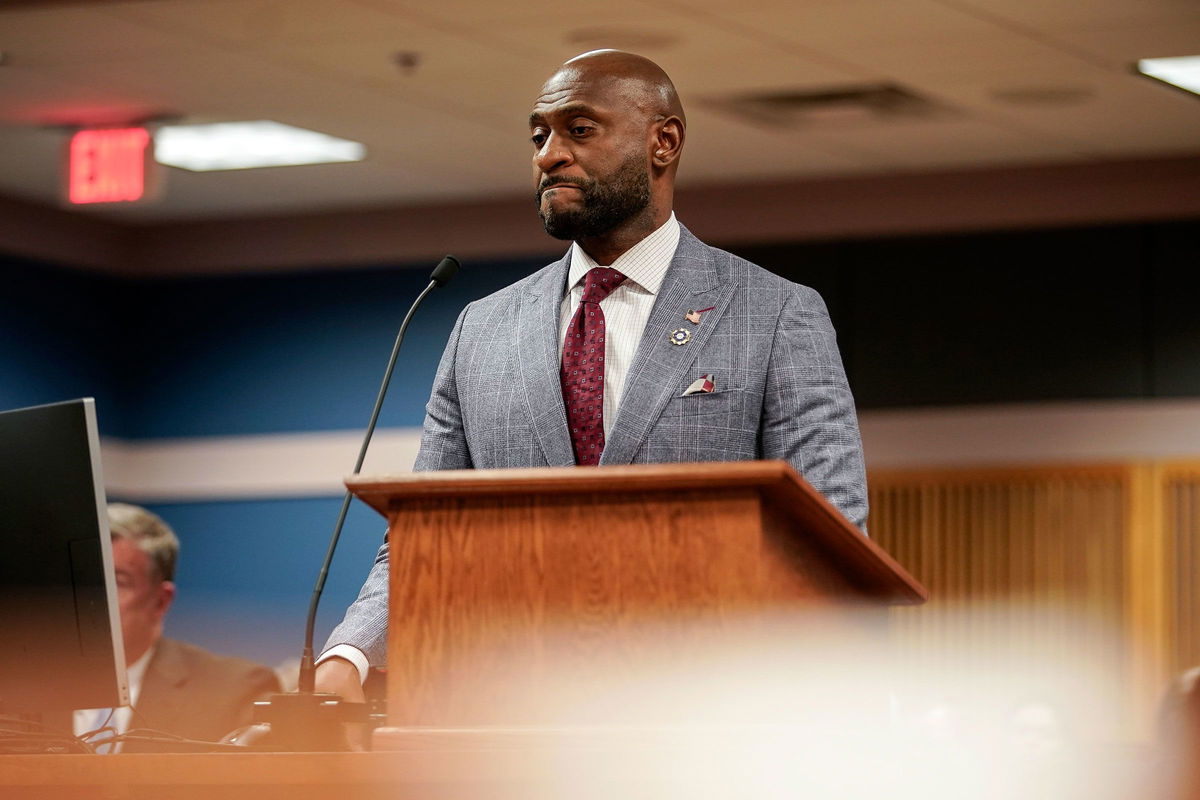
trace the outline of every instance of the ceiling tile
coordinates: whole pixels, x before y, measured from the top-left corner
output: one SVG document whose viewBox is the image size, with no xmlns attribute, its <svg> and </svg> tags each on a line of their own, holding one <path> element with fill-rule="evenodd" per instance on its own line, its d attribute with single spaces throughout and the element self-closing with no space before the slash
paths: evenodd
<svg viewBox="0 0 1200 800">
<path fill-rule="evenodd" d="M 832 146 L 845 149 L 871 161 L 877 167 L 909 169 L 943 169 L 968 165 L 993 165 L 1077 160 L 1083 156 L 1080 152 L 1048 136 L 1044 137 L 1002 127 L 991 122 L 969 119 L 890 123 L 872 127 L 854 127 L 836 131 L 821 131 L 821 138 Z"/>
<path fill-rule="evenodd" d="M 23 198 L 55 206 L 63 202 L 64 175 L 66 158 L 67 137 L 66 132 L 33 128 L 0 127 L 0 194 Z"/>
<path fill-rule="evenodd" d="M 681 183 L 728 181 L 749 177 L 756 179 L 780 179 L 798 176 L 853 172 L 870 167 L 870 162 L 830 146 L 827 139 L 803 131 L 787 130 L 771 130 L 749 125 L 700 108 L 691 114 L 684 154 L 680 170 Z"/>
<path fill-rule="evenodd" d="M 1062 0 L 1058 2 L 1051 0 L 937 0 L 948 7 L 985 12 L 988 16 L 1013 21 L 1046 34 L 1066 29 L 1080 29 L 1121 25 L 1192 21 L 1200 16 L 1200 6 L 1193 0 Z"/>
<path fill-rule="evenodd" d="M 399 36 L 407 23 L 403 18 L 359 4 L 340 2 L 334 5 L 324 0 L 248 0 L 157 0 L 153 2 L 124 3 L 113 7 L 110 13 L 123 20 L 138 24 L 146 30 L 153 30 L 236 46 L 257 47 L 284 45 L 300 46 L 316 42 L 351 41 L 363 37 L 378 37 L 393 31 Z"/>
<path fill-rule="evenodd" d="M 150 106 L 135 96 L 124 96 L 112 87 L 100 87 L 82 84 L 61 69 L 33 68 L 16 65 L 0 67 L 0 124 L 36 127 L 78 120 L 85 121 L 92 116 L 116 117 L 144 115 Z M 78 71 L 87 71 L 81 66 Z"/>
<path fill-rule="evenodd" d="M 1120 70 L 1130 68 L 1138 59 L 1190 55 L 1200 55 L 1200 16 L 1193 21 L 1183 21 L 1167 24 L 1124 26 L 1112 28 L 1064 31 L 1055 35 L 1058 39 L 1107 61 L 1112 68 Z"/>
<path fill-rule="evenodd" d="M 4 50 L 6 63 L 17 66 L 36 67 L 99 62 L 113 60 L 140 60 L 156 54 L 168 53 L 179 46 L 179 42 L 135 24 L 128 23 L 99 8 L 71 7 L 0 11 L 0 49 Z"/>
<path fill-rule="evenodd" d="M 438 31 L 418 30 L 399 38 L 372 38 L 351 43 L 320 43 L 298 50 L 264 49 L 262 55 L 279 63 L 307 67 L 335 80 L 377 89 L 391 96 L 465 115 L 483 110 L 500 110 L 522 120 L 533 97 L 550 70 L 545 59 L 519 56 L 494 48 L 473 47 L 474 59 L 467 62 L 452 55 L 463 43 Z M 399 50 L 416 52 L 419 57 L 415 67 L 406 70 L 397 64 L 394 57 Z"/>
<path fill-rule="evenodd" d="M 1093 156 L 1111 158 L 1117 156 L 1146 156 L 1158 151 L 1164 154 L 1200 151 L 1200 99 L 1132 75 L 1125 75 L 1099 85 L 1095 96 L 1088 102 L 1057 108 L 1009 106 L 998 110 L 1005 118 L 1020 124 L 1028 130 L 1071 138 Z"/>
<path fill-rule="evenodd" d="M 906 41 L 860 49 L 853 54 L 853 60 L 873 72 L 901 82 L 917 83 L 931 76 L 1004 80 L 1008 77 L 1063 74 L 1077 74 L 1088 70 L 1098 73 L 1102 68 L 1075 54 L 1046 43 L 1004 31 L 996 31 L 969 37 L 953 37 L 932 42 Z"/>
<path fill-rule="evenodd" d="M 858 61 L 870 48 L 903 46 L 917 49 L 926 45 L 975 38 L 994 34 L 1001 30 L 988 21 L 931 0 L 906 0 L 902 2 L 880 2 L 876 0 L 845 0 L 837 3 L 797 3 L 786 9 L 760 12 L 752 7 L 732 10 L 727 17 L 729 23 L 749 27 L 771 37 L 790 40 L 832 55 Z"/>
</svg>

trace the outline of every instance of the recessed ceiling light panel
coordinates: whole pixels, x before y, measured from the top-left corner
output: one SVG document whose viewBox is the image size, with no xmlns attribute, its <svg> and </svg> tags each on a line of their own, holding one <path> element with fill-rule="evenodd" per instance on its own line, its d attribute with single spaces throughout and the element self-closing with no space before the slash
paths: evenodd
<svg viewBox="0 0 1200 800">
<path fill-rule="evenodd" d="M 359 143 L 267 120 L 254 121 L 162 126 L 155 134 L 155 160 L 163 164 L 193 171 L 214 171 L 361 161 L 365 156 L 365 146 Z"/>
<path fill-rule="evenodd" d="M 1193 93 L 1200 94 L 1200 56 L 1185 56 L 1181 57 L 1143 59 L 1138 61 L 1136 67 L 1139 73 Z"/>
</svg>

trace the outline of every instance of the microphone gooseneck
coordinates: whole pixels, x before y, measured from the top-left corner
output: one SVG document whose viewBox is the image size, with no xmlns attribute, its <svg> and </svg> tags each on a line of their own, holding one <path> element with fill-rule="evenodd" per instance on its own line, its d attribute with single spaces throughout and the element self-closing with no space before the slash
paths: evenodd
<svg viewBox="0 0 1200 800">
<path fill-rule="evenodd" d="M 431 273 L 429 282 L 413 303 L 401 323 L 354 467 L 353 474 L 359 474 L 376 425 L 394 370 L 400 349 L 408 326 L 416 310 L 433 289 L 443 286 L 451 280 L 460 268 L 459 260 L 447 254 L 438 264 Z M 298 688 L 299 693 L 312 693 L 315 688 L 315 666 L 313 644 L 317 610 L 331 564 L 352 498 L 351 492 L 347 491 L 344 496 L 327 551 L 315 584 L 307 616 L 304 648 L 301 659 Z"/>
</svg>

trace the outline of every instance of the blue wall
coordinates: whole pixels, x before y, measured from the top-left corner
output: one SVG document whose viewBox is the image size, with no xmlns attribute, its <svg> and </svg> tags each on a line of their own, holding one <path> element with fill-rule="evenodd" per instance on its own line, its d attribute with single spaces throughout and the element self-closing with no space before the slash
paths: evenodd
<svg viewBox="0 0 1200 800">
<path fill-rule="evenodd" d="M 54 268 L 22 260 L 0 258 L 3 277 L 0 286 L 0 410 L 59 401 L 82 396 L 94 396 L 103 408 L 116 409 L 115 393 L 118 383 L 109 359 L 114 282 L 106 278 Z"/>
<path fill-rule="evenodd" d="M 181 540 L 181 558 L 177 577 L 178 595 L 167 624 L 167 634 L 190 641 L 215 651 L 245 655 L 272 665 L 300 654 L 308 602 L 340 503 L 340 497 L 265 501 L 159 504 L 148 506 L 171 523 Z M 357 502 L 352 508 L 326 586 L 316 629 L 318 649 L 355 595 L 381 541 L 385 522 L 372 510 Z"/>
<path fill-rule="evenodd" d="M 17 259 L 0 259 L 7 287 L 0 294 L 0 410 L 94 395 L 102 434 L 128 439 L 144 439 L 363 429 L 400 321 L 433 266 L 179 279 L 134 280 L 103 277 Z M 335 520 L 340 497 L 156 504 L 150 507 L 173 526 L 181 539 L 178 599 L 168 619 L 167 634 L 222 652 L 253 658 L 272 665 L 300 653 L 309 596 Z M 419 426 L 438 359 L 457 314 L 465 304 L 526 275 L 542 262 L 509 261 L 466 265 L 453 282 L 429 296 L 410 328 L 380 425 L 386 427 Z M 381 540 L 384 523 L 372 510 L 357 504 L 348 521 L 328 583 L 318 627 L 318 647 L 354 596 Z M 353 464 L 355 452 L 345 453 L 346 472 Z"/>
<path fill-rule="evenodd" d="M 410 303 L 428 281 L 429 269 L 384 269 L 121 282 L 138 308 L 133 317 L 118 324 L 126 385 L 137 389 L 123 395 L 118 434 L 127 438 L 253 434 L 317 430 L 358 429 L 365 425 L 398 327 Z M 436 365 L 460 308 L 541 266 L 528 261 L 466 266 L 454 282 L 430 295 L 410 327 L 381 426 L 420 425 Z"/>
</svg>

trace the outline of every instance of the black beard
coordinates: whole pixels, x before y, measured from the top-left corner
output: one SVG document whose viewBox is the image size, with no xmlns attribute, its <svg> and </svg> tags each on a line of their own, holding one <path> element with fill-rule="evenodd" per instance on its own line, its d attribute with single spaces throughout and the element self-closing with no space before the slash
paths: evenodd
<svg viewBox="0 0 1200 800">
<path fill-rule="evenodd" d="M 650 204 L 650 182 L 645 160 L 640 153 L 633 153 L 603 182 L 597 179 L 546 177 L 534 195 L 543 225 L 548 234 L 557 239 L 572 240 L 599 236 L 608 232 L 645 209 Z M 560 212 L 542 209 L 541 197 L 546 188 L 556 183 L 568 183 L 579 186 L 584 201 L 582 208 Z"/>
</svg>

